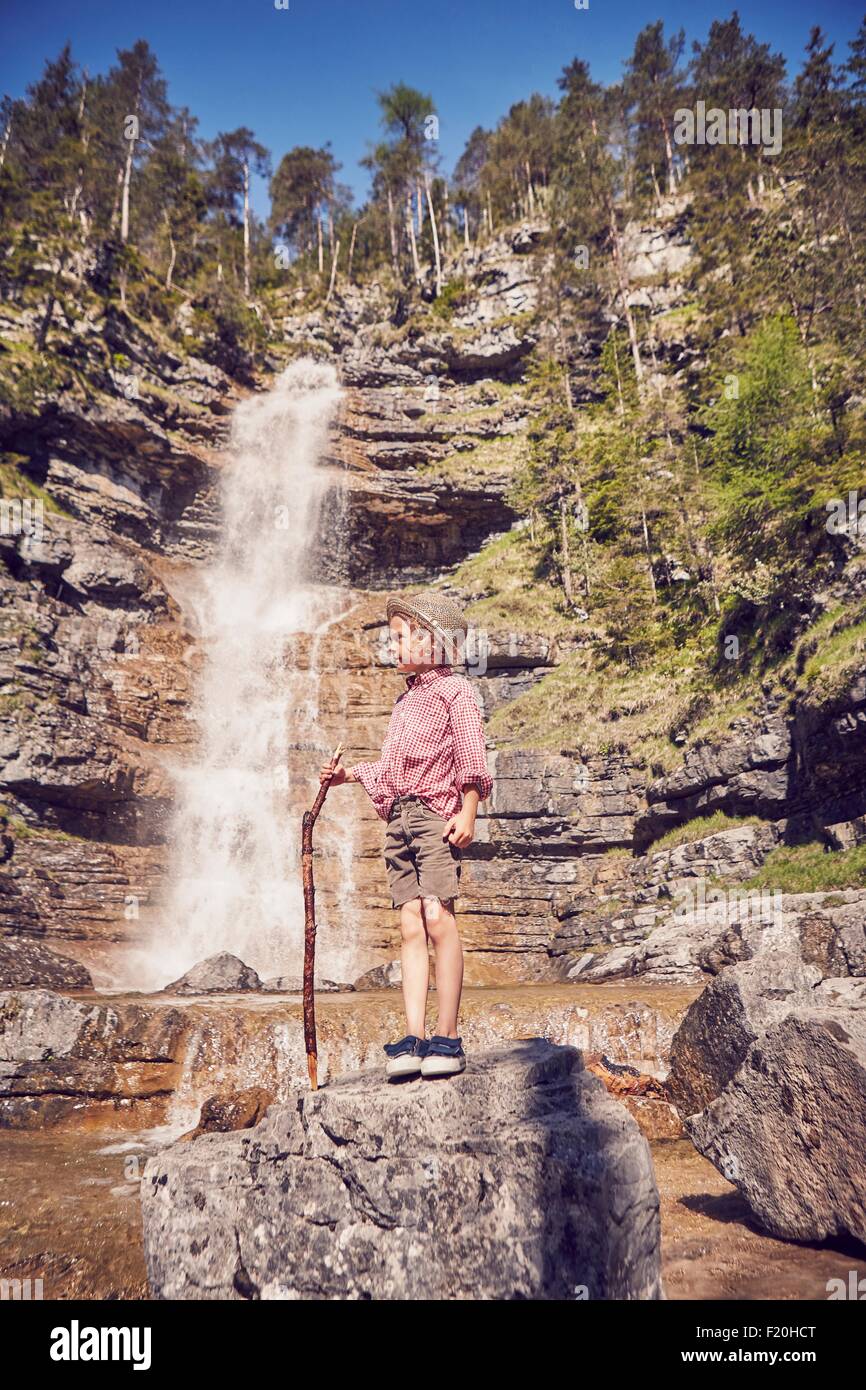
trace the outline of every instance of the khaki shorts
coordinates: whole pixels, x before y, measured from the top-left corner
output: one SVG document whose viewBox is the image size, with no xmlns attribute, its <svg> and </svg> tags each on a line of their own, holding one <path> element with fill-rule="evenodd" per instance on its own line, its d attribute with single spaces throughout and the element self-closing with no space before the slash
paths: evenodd
<svg viewBox="0 0 866 1390">
<path fill-rule="evenodd" d="M 443 837 L 447 821 L 434 812 L 426 803 L 416 796 L 398 798 L 393 804 L 387 826 L 384 851 L 393 908 L 419 897 L 437 897 L 444 901 L 455 898 L 459 891 L 462 851 Z"/>
</svg>

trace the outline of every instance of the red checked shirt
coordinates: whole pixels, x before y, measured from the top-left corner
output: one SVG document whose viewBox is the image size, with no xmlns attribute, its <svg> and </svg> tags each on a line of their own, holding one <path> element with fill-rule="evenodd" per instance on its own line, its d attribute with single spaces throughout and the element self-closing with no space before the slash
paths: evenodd
<svg viewBox="0 0 866 1390">
<path fill-rule="evenodd" d="M 470 683 L 465 677 L 454 674 L 450 665 L 443 664 L 406 677 L 406 689 L 396 700 L 380 757 L 376 762 L 360 762 L 350 769 L 368 793 L 379 816 L 387 821 L 395 796 L 416 794 L 444 819 L 462 809 L 462 788 L 468 784 L 478 788 L 480 801 L 489 797 L 493 783 L 487 767 L 482 717 Z"/>
</svg>

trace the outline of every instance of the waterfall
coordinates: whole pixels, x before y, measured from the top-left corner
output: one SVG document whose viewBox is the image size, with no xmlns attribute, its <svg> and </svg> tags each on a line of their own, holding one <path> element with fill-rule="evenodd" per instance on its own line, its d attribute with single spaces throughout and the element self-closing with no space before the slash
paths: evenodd
<svg viewBox="0 0 866 1390">
<path fill-rule="evenodd" d="M 318 465 L 341 394 L 334 368 L 304 359 L 286 368 L 270 391 L 243 401 L 236 409 L 221 482 L 222 526 L 218 550 L 199 578 L 194 606 L 200 648 L 205 658 L 197 689 L 195 714 L 200 734 L 186 765 L 176 769 L 176 797 L 170 842 L 172 866 L 162 919 L 147 953 L 145 988 L 161 987 L 200 961 L 223 950 L 236 954 L 265 978 L 302 972 L 303 902 L 300 872 L 300 815 L 318 790 L 318 769 L 330 739 L 319 727 L 319 675 L 315 668 L 318 637 L 346 605 L 341 591 L 315 584 L 312 552 L 324 497 L 334 478 Z M 310 634 L 306 666 L 293 667 L 290 652 L 296 634 Z M 350 805 L 340 805 L 340 851 L 351 854 Z M 325 954 L 317 949 L 317 975 L 324 975 Z M 292 749 L 306 750 L 292 762 Z"/>
</svg>

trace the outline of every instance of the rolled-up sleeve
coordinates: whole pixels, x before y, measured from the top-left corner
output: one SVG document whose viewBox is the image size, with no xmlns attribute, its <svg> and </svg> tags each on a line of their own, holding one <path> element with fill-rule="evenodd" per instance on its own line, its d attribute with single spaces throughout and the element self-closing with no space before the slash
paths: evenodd
<svg viewBox="0 0 866 1390">
<path fill-rule="evenodd" d="M 455 780 L 461 791 L 465 785 L 474 785 L 478 790 L 480 800 L 485 800 L 492 791 L 493 783 L 487 764 L 484 729 L 481 713 L 471 688 L 467 684 L 457 695 L 449 706 L 449 719 L 453 737 Z"/>
<path fill-rule="evenodd" d="M 350 774 L 354 775 L 363 786 L 374 803 L 377 801 L 378 781 L 382 759 L 372 762 L 359 762 L 349 769 Z"/>
</svg>

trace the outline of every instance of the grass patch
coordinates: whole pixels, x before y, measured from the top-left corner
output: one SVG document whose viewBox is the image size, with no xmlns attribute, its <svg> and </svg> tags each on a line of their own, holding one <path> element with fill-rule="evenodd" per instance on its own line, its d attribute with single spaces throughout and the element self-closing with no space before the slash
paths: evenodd
<svg viewBox="0 0 866 1390">
<path fill-rule="evenodd" d="M 477 628 L 502 629 L 519 633 L 543 633 L 548 636 L 565 635 L 574 631 L 574 622 L 557 609 L 559 590 L 539 571 L 540 548 L 533 544 L 526 528 L 517 528 L 496 537 L 458 567 L 454 577 L 455 583 L 469 594 L 468 619 Z"/>
<path fill-rule="evenodd" d="M 23 469 L 22 464 L 28 461 L 25 456 L 3 452 L 0 456 L 0 498 L 7 500 L 22 500 L 26 498 L 41 500 L 46 510 L 70 519 L 75 518 L 42 487 L 33 481 Z"/>
<path fill-rule="evenodd" d="M 866 660 L 866 619 L 848 625 L 834 626 L 812 655 L 807 659 L 803 672 L 804 679 L 819 698 L 826 698 L 844 688 L 851 676 L 862 668 Z"/>
<path fill-rule="evenodd" d="M 721 832 L 747 825 L 760 825 L 764 823 L 757 816 L 735 817 L 729 816 L 719 811 L 708 816 L 696 818 L 680 826 L 675 827 L 650 846 L 646 853 L 651 855 L 659 851 L 669 850 L 686 843 L 691 843 Z"/>
<path fill-rule="evenodd" d="M 569 655 L 527 693 L 492 714 L 490 728 L 503 743 L 521 743 L 540 748 L 569 747 L 583 755 L 630 754 L 643 761 L 657 776 L 681 762 L 682 750 L 671 741 L 688 722 L 695 708 L 696 696 L 693 669 L 688 652 L 682 650 L 665 653 L 654 663 L 632 668 L 598 659 L 605 638 L 586 624 L 587 646 Z M 508 624 L 513 627 L 516 617 L 509 615 Z M 559 623 L 562 628 L 567 620 L 560 614 Z"/>
<path fill-rule="evenodd" d="M 743 887 L 777 889 L 784 893 L 802 893 L 866 887 L 866 843 L 845 851 L 828 851 L 820 840 L 796 846 L 779 846 L 772 850 L 760 868 Z"/>
<path fill-rule="evenodd" d="M 476 472 L 483 472 L 512 474 L 523 464 L 526 450 L 525 437 L 518 435 L 507 435 L 482 441 L 472 448 L 452 453 L 438 460 L 432 460 L 418 466 L 418 472 L 450 477 L 464 476 Z"/>
<path fill-rule="evenodd" d="M 468 302 L 470 295 L 464 280 L 458 279 L 449 282 L 444 285 L 441 293 L 431 305 L 432 313 L 438 317 L 449 321 L 453 314 Z"/>
<path fill-rule="evenodd" d="M 61 841 L 70 841 L 80 838 L 58 829 L 42 827 L 32 827 L 18 817 L 10 816 L 5 806 L 0 806 L 0 817 L 6 818 L 8 830 L 19 840 L 42 839 L 46 838 Z"/>
</svg>

